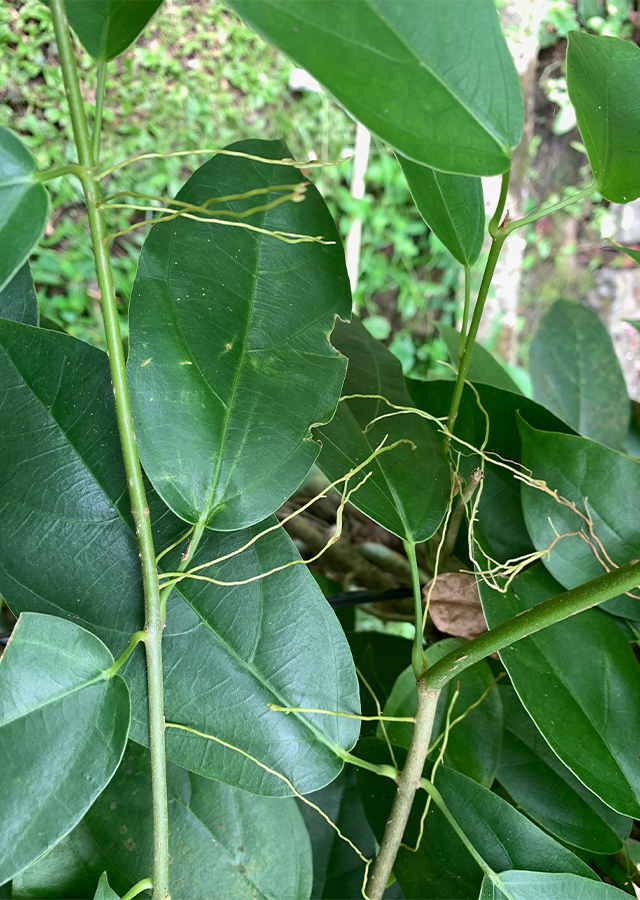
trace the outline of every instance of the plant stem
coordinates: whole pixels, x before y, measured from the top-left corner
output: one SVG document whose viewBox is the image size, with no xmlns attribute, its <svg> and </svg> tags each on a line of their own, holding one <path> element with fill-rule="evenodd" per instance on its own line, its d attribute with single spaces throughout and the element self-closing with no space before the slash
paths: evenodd
<svg viewBox="0 0 640 900">
<path fill-rule="evenodd" d="M 483 478 L 485 474 L 478 468 L 472 471 L 468 480 L 462 489 L 458 503 L 452 514 L 442 548 L 441 554 L 441 558 L 443 565 L 452 554 L 460 526 L 465 510 L 467 504 L 470 500 L 478 485 Z"/>
<path fill-rule="evenodd" d="M 98 63 L 96 93 L 95 111 L 92 136 L 92 147 L 94 163 L 97 166 L 99 162 L 100 150 L 100 142 L 104 99 L 106 79 L 106 61 L 100 60 Z"/>
<path fill-rule="evenodd" d="M 438 660 L 425 674 L 424 679 L 427 688 L 432 691 L 439 691 L 462 671 L 482 659 L 528 636 L 640 585 L 640 561 L 636 560 L 580 586 L 542 602 L 495 627 Z"/>
<path fill-rule="evenodd" d="M 109 256 L 104 241 L 106 230 L 100 206 L 101 196 L 95 177 L 96 169 L 63 0 L 50 0 L 51 13 L 79 161 L 84 170 L 80 176 L 85 195 L 97 274 L 119 433 L 133 514 L 140 551 L 144 592 L 147 670 L 154 829 L 154 881 L 153 900 L 166 900 L 170 897 L 168 879 L 169 854 L 168 847 L 168 826 L 161 643 L 163 627 L 157 573 L 149 513 L 137 450 L 125 371 L 125 361 Z"/>
<path fill-rule="evenodd" d="M 463 317 L 458 348 L 458 359 L 461 360 L 464 354 L 468 324 L 469 313 L 470 309 L 470 298 L 471 272 L 469 264 L 464 265 L 464 300 Z"/>
<path fill-rule="evenodd" d="M 33 174 L 33 179 L 41 183 L 69 174 L 75 174 L 80 177 L 87 174 L 84 167 L 77 164 L 73 163 L 66 165 L 52 168 L 47 170 L 39 171 Z"/>
<path fill-rule="evenodd" d="M 404 547 L 410 566 L 414 600 L 415 634 L 412 649 L 412 665 L 417 682 L 422 677 L 427 668 L 427 664 L 423 648 L 423 630 L 422 623 L 423 619 L 422 598 L 422 592 L 417 561 L 415 545 L 414 541 L 403 541 Z"/>
<path fill-rule="evenodd" d="M 500 196 L 496 210 L 488 226 L 489 233 L 492 238 L 492 242 L 483 277 L 476 301 L 469 331 L 460 363 L 447 421 L 447 428 L 452 432 L 455 423 L 467 373 L 469 368 L 473 348 L 490 286 L 500 252 L 508 233 L 500 228 L 500 223 L 506 202 L 509 183 L 509 172 L 505 172 L 503 176 Z"/>
<path fill-rule="evenodd" d="M 420 785 L 424 765 L 428 751 L 439 693 L 439 691 L 426 687 L 424 680 L 418 680 L 417 685 L 417 708 L 415 724 L 405 766 L 398 781 L 398 788 L 377 858 L 367 885 L 367 895 L 370 900 L 381 900 L 385 890 L 401 843 L 417 789 Z"/>
<path fill-rule="evenodd" d="M 573 204 L 592 195 L 597 189 L 595 182 L 592 182 L 589 186 L 567 198 L 522 218 L 509 223 L 504 226 L 502 230 L 508 234 L 516 229 L 524 226 Z"/>
</svg>

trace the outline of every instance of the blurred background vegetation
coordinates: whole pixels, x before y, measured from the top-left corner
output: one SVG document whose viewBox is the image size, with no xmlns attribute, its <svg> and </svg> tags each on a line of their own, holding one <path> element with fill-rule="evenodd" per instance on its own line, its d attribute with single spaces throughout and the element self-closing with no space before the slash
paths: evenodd
<svg viewBox="0 0 640 900">
<path fill-rule="evenodd" d="M 340 159 L 353 151 L 356 125 L 325 93 L 290 88 L 291 62 L 268 46 L 217 0 L 166 1 L 134 47 L 108 67 L 101 161 L 105 166 L 134 154 L 223 146 L 246 137 L 285 139 L 296 158 Z M 345 236 L 354 216 L 363 222 L 360 276 L 354 300 L 370 331 L 390 347 L 408 373 L 421 378 L 447 374 L 437 361 L 447 357 L 436 323 L 455 325 L 460 314 L 461 286 L 459 267 L 419 217 L 395 157 L 373 139 L 364 200 L 354 200 L 350 193 L 351 162 L 314 172 L 313 176 Z M 577 189 L 590 174 L 568 100 L 563 68 L 566 34 L 576 28 L 623 37 L 638 37 L 638 12 L 631 0 L 608 3 L 596 0 L 535 0 L 543 6 L 538 37 L 535 119 L 528 147 L 527 204 L 532 208 Z M 0 123 L 18 131 L 43 169 L 72 160 L 71 131 L 47 6 L 35 0 L 0 5 Z M 517 352 L 509 361 L 517 366 L 526 363 L 527 345 L 540 313 L 560 295 L 582 297 L 593 287 L 592 275 L 603 263 L 600 243 L 616 229 L 606 204 L 589 201 L 563 218 L 542 220 L 527 230 L 517 324 Z M 100 346 L 103 340 L 97 286 L 79 184 L 71 177 L 49 182 L 53 210 L 44 239 L 31 262 L 42 313 L 78 337 Z M 172 197 L 203 157 L 143 161 L 110 177 L 109 193 L 126 189 Z M 112 256 L 123 329 L 139 251 L 147 230 L 143 226 L 113 241 Z M 95 64 L 78 47 L 88 113 L 95 98 Z M 115 232 L 143 219 L 144 215 L 127 210 L 110 213 L 109 228 Z M 485 345 L 500 353 L 500 312 L 484 332 Z M 476 267 L 477 279 L 482 270 L 482 257 Z"/>
</svg>

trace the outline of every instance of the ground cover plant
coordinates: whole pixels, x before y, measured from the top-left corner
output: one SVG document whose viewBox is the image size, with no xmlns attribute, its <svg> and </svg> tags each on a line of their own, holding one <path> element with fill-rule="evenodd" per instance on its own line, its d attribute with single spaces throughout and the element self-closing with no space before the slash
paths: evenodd
<svg viewBox="0 0 640 900">
<path fill-rule="evenodd" d="M 486 233 L 480 175 L 502 174 L 503 193 L 487 228 L 492 242 L 474 305 L 468 289 L 462 331 L 441 329 L 457 377 L 426 382 L 404 379 L 398 360 L 354 318 L 339 234 L 312 177 L 331 161 L 294 160 L 285 142 L 246 139 L 226 147 L 201 147 L 203 162 L 173 198 L 136 190 L 136 161 L 101 155 L 102 95 L 108 63 L 126 51 L 160 5 L 158 1 L 49 0 L 76 150 L 60 152 L 60 165 L 41 170 L 16 134 L 0 128 L 0 499 L 0 590 L 18 620 L 0 663 L 0 756 L 4 778 L 0 881 L 9 897 L 180 898 L 472 898 L 612 900 L 635 889 L 640 809 L 640 671 L 634 651 L 640 631 L 638 430 L 610 339 L 594 314 L 563 297 L 546 314 L 530 350 L 531 399 L 475 340 L 499 253 L 512 231 L 555 211 L 548 206 L 514 222 L 505 208 L 511 156 L 521 137 L 523 100 L 494 6 L 489 0 L 330 3 L 313 0 L 235 0 L 230 4 L 248 23 L 320 80 L 347 109 L 395 150 L 421 216 L 470 278 Z M 414 638 L 364 637 L 342 625 L 275 514 L 303 484 L 315 463 L 326 478 L 316 501 L 337 496 L 335 543 L 348 503 L 402 541 L 411 578 Z M 618 38 L 575 33 L 569 37 L 566 79 L 595 181 L 555 210 L 596 191 L 615 203 L 640 197 L 638 110 L 630 98 L 640 78 L 640 49 Z M 79 179 L 86 202 L 108 352 L 40 323 L 28 260 L 49 217 L 48 181 Z M 128 344 L 123 344 L 109 255 L 112 208 L 151 213 L 131 295 Z M 423 640 L 434 631 L 428 605 L 451 579 L 479 591 L 488 630 L 469 640 Z M 96 104 L 89 130 L 69 24 L 96 62 Z M 131 187 L 110 190 L 111 174 L 130 172 Z"/>
</svg>

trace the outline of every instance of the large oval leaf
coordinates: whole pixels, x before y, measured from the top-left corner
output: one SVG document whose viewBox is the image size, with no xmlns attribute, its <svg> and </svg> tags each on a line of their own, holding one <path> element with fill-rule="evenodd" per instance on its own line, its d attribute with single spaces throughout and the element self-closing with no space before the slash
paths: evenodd
<svg viewBox="0 0 640 900">
<path fill-rule="evenodd" d="M 501 872 L 500 877 L 514 900 L 623 900 L 628 894 L 611 885 L 591 880 L 578 875 L 566 873 L 545 873 L 517 870 Z M 505 894 L 485 876 L 478 900 L 504 900 Z"/>
<path fill-rule="evenodd" d="M 606 199 L 618 203 L 625 203 L 640 197 L 640 149 L 637 138 L 640 127 L 640 110 L 630 98 L 636 96 L 640 85 L 640 50 L 636 44 L 613 37 L 589 35 L 583 32 L 574 31 L 569 33 L 567 55 L 567 86 L 580 131 L 599 190 Z"/>
<path fill-rule="evenodd" d="M 323 3 L 313 0 L 230 0 L 229 5 L 263 36 L 311 72 L 357 119 L 406 157 L 443 171 L 479 175 L 499 174 L 509 168 L 512 149 L 520 142 L 523 116 L 522 98 L 516 71 L 500 29 L 498 17 L 492 0 L 403 0 L 351 0 L 347 3 Z"/>
<path fill-rule="evenodd" d="M 589 610 L 551 626 L 499 652 L 522 703 L 551 748 L 576 777 L 609 806 L 624 816 L 637 817 L 640 809 L 640 668 L 622 632 L 607 614 L 599 610 Z M 517 578 L 506 593 L 501 593 L 480 582 L 480 592 L 487 621 L 490 628 L 561 592 L 562 588 L 539 563 Z"/>
<path fill-rule="evenodd" d="M 99 635 L 115 654 L 123 651 L 131 634 L 143 626 L 143 602 L 139 559 L 121 459 L 107 359 L 103 352 L 68 336 L 0 320 L 0 385 L 4 399 L 0 416 L 0 590 L 14 611 L 52 612 L 76 620 Z M 329 716 L 285 715 L 268 710 L 267 703 L 358 712 L 358 686 L 346 639 L 335 616 L 306 567 L 297 565 L 251 585 L 234 589 L 183 581 L 181 588 L 191 606 L 173 594 L 164 644 L 167 719 L 203 729 L 244 749 L 293 780 L 299 790 L 316 790 L 335 777 L 343 766 L 334 748 L 351 748 L 357 739 L 358 722 Z M 173 760 L 255 792 L 290 794 L 288 786 L 234 751 L 174 730 L 167 743 Z M 224 580 L 242 580 L 300 558 L 287 535 L 277 531 L 219 569 Z M 136 650 L 124 671 L 133 689 L 133 737 L 146 741 L 146 678 L 142 648 Z M 150 490 L 148 496 L 159 550 L 184 535 L 184 527 Z M 195 561 L 206 562 L 242 545 L 258 528 L 247 534 L 206 533 Z M 182 550 L 164 560 L 175 569 Z M 191 723 L 183 718 L 186 710 L 195 717 Z"/>
<path fill-rule="evenodd" d="M 397 156 L 415 203 L 424 220 L 458 262 L 464 265 L 472 265 L 477 259 L 482 248 L 485 228 L 485 214 L 482 182 L 480 178 L 444 173 L 413 162 L 405 157 Z"/>
<path fill-rule="evenodd" d="M 520 808 L 546 830 L 566 843 L 597 854 L 612 854 L 619 851 L 631 830 L 632 820 L 619 815 L 605 805 L 579 781 L 551 750 L 522 705 L 512 687 L 501 687 L 499 691 L 505 709 L 505 720 L 502 748 L 497 778 Z"/>
<path fill-rule="evenodd" d="M 171 896 L 177 900 L 211 900 L 212 896 L 233 900 L 307 900 L 311 887 L 311 848 L 302 818 L 293 799 L 276 800 L 254 796 L 190 773 L 169 763 L 167 774 L 168 788 L 170 871 Z M 153 871 L 153 816 L 149 751 L 130 742 L 118 772 L 86 816 L 86 827 L 101 853 L 134 884 Z"/>
<path fill-rule="evenodd" d="M 163 0 L 66 0 L 65 5 L 68 20 L 84 47 L 93 58 L 102 61 L 107 61 L 120 55 L 138 36 L 161 4 Z"/>
<path fill-rule="evenodd" d="M 502 798 L 463 775 L 443 766 L 438 769 L 435 782 L 449 810 L 475 848 L 493 869 L 499 871 L 509 868 L 537 869 L 553 872 L 571 872 L 587 877 L 596 878 L 587 865 L 545 833 Z M 468 900 L 478 895 L 482 880 L 482 872 L 433 801 L 426 817 L 424 834 L 418 851 L 414 853 L 401 846 L 394 867 L 394 872 L 407 900 Z M 358 785 L 367 817 L 378 840 L 382 838 L 395 793 L 394 783 L 368 772 L 358 772 Z M 426 797 L 421 791 L 414 803 L 403 842 L 415 848 Z M 388 756 L 382 751 L 381 761 L 388 762 Z"/>
<path fill-rule="evenodd" d="M 557 300 L 543 317 L 531 346 L 529 367 L 534 399 L 549 409 L 582 434 L 619 450 L 629 429 L 630 403 L 623 374 L 609 334 L 595 312 L 572 300 Z"/>
<path fill-rule="evenodd" d="M 0 125 L 0 244 L 3 248 L 0 257 L 0 291 L 4 288 L 26 261 L 33 248 L 41 238 L 47 221 L 49 206 L 48 194 L 42 184 L 35 180 L 36 164 L 32 155 L 20 140 L 9 130 Z"/>
<path fill-rule="evenodd" d="M 555 543 L 543 560 L 547 568 L 564 587 L 573 588 L 603 574 L 606 570 L 637 559 L 640 540 L 640 524 L 637 513 L 640 502 L 640 462 L 583 437 L 554 434 L 532 428 L 522 418 L 519 422 L 523 448 L 522 461 L 535 479 L 545 481 L 549 491 L 522 485 L 522 507 L 528 530 L 536 550 L 542 550 Z M 575 506 L 576 511 L 551 495 L 553 491 Z M 566 536 L 556 541 L 557 535 L 567 535 L 582 531 L 586 540 L 578 536 Z"/>
<path fill-rule="evenodd" d="M 406 442 L 380 455 L 357 476 L 358 482 L 368 470 L 373 474 L 352 496 L 351 502 L 375 521 L 404 540 L 424 541 L 435 533 L 445 513 L 449 492 L 449 470 L 437 440 L 427 423 L 416 415 L 403 415 L 386 418 L 367 429 L 374 418 L 393 411 L 382 399 L 349 399 L 341 402 L 332 422 L 317 430 L 323 448 L 318 464 L 332 482 L 367 460 L 386 436 L 387 447 L 400 439 Z M 358 319 L 348 325 L 338 322 L 331 341 L 350 361 L 344 388 L 344 396 L 355 394 L 380 395 L 398 406 L 412 407 L 411 400 L 406 390 L 399 361 L 384 346 L 370 335 Z"/>
<path fill-rule="evenodd" d="M 145 469 L 156 490 L 175 513 L 188 522 L 204 522 L 218 530 L 234 530 L 251 525 L 275 511 L 302 481 L 320 450 L 310 439 L 309 427 L 332 417 L 347 366 L 327 340 L 337 314 L 349 318 L 351 299 L 343 252 L 336 229 L 320 194 L 311 186 L 303 203 L 287 203 L 240 220 L 265 229 L 323 236 L 336 242 L 333 247 L 311 242 L 291 244 L 254 231 L 182 218 L 155 226 L 144 244 L 132 293 L 128 374 L 138 444 Z M 210 198 L 299 183 L 302 177 L 294 168 L 219 155 L 199 168 L 178 195 L 179 201 L 202 204 Z M 275 159 L 291 156 L 282 142 L 246 141 L 232 145 L 232 150 Z M 239 213 L 272 202 L 283 194 L 276 192 L 218 204 L 214 208 Z"/>
<path fill-rule="evenodd" d="M 0 755 L 3 777 L 3 814 L 0 829 L 0 883 L 4 883 L 39 857 L 75 826 L 112 777 L 120 762 L 127 739 L 130 717 L 130 699 L 126 684 L 118 674 L 105 680 L 101 674 L 113 665 L 113 656 L 98 638 L 73 623 L 53 617 L 27 613 L 20 617 L 0 663 Z"/>
<path fill-rule="evenodd" d="M 488 664 L 484 660 L 461 673 L 459 679 L 445 686 L 439 698 L 432 730 L 431 744 L 444 733 L 446 717 L 457 688 L 460 693 L 452 710 L 451 721 L 455 720 L 469 710 L 465 717 L 450 730 L 443 762 L 447 767 L 464 774 L 488 788 L 492 786 L 499 763 L 502 739 L 503 713 L 499 692 L 491 687 L 494 679 Z M 415 716 L 417 705 L 415 673 L 410 665 L 398 678 L 384 708 L 384 714 L 390 716 Z M 386 731 L 392 743 L 408 750 L 413 730 L 413 723 L 386 723 Z M 463 642 L 450 637 L 433 645 L 426 650 L 427 662 L 431 665 Z M 431 754 L 432 760 L 438 755 L 442 747 L 440 743 Z M 379 729 L 378 737 L 383 737 Z M 488 694 L 482 699 L 488 689 Z"/>
<path fill-rule="evenodd" d="M 37 297 L 29 265 L 27 261 L 17 272 L 0 293 L 0 317 L 35 326 L 39 325 L 39 314 Z"/>
</svg>

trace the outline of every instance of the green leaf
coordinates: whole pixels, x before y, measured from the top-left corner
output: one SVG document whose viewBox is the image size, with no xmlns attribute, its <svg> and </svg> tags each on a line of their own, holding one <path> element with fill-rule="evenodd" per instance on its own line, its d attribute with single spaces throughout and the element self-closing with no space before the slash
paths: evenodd
<svg viewBox="0 0 640 900">
<path fill-rule="evenodd" d="M 628 898 L 628 894 L 611 885 L 585 878 L 578 875 L 566 873 L 541 873 L 520 870 L 501 872 L 500 877 L 514 900 L 620 900 Z M 485 876 L 478 900 L 505 900 L 505 895 Z"/>
<path fill-rule="evenodd" d="M 397 156 L 415 203 L 424 220 L 458 262 L 464 265 L 474 265 L 482 248 L 485 228 L 485 215 L 482 183 L 480 178 L 449 174 L 412 162 L 405 157 Z"/>
<path fill-rule="evenodd" d="M 98 638 L 73 623 L 58 618 L 27 613 L 20 617 L 0 663 L 0 754 L 3 776 L 3 814 L 0 829 L 0 883 L 7 881 L 35 860 L 73 828 L 114 774 L 124 751 L 130 720 L 129 692 L 122 678 L 116 675 L 105 680 L 101 674 L 113 664 L 113 656 Z"/>
<path fill-rule="evenodd" d="M 101 876 L 94 896 L 94 900 L 119 900 L 119 896 L 110 888 L 108 880 L 107 873 L 103 872 Z"/>
<path fill-rule="evenodd" d="M 168 506 L 185 521 L 205 523 L 218 530 L 229 531 L 252 525 L 276 510 L 304 479 L 320 449 L 310 438 L 310 425 L 329 420 L 338 400 L 347 364 L 327 341 L 336 315 L 349 318 L 351 302 L 347 272 L 337 230 L 319 193 L 310 185 L 303 203 L 287 203 L 241 220 L 265 229 L 324 236 L 334 247 L 311 242 L 292 244 L 244 229 L 180 218 L 154 227 L 144 243 L 132 294 L 128 375 L 139 450 L 147 475 Z M 213 197 L 301 182 L 302 176 L 295 168 L 218 155 L 198 169 L 177 196 L 181 201 L 200 204 Z M 291 156 L 282 142 L 246 141 L 231 145 L 231 150 L 277 159 Z M 216 210 L 246 211 L 283 196 L 277 192 L 215 205 Z"/>
<path fill-rule="evenodd" d="M 614 244 L 615 248 L 621 250 L 632 259 L 636 262 L 640 264 L 640 251 L 625 247 L 622 246 L 616 242 Z M 635 330 L 640 330 L 640 321 L 635 320 L 625 319 L 637 329 Z"/>
<path fill-rule="evenodd" d="M 545 833 L 503 799 L 465 776 L 442 766 L 437 771 L 435 782 L 449 810 L 472 844 L 491 867 L 497 871 L 515 867 L 555 872 L 571 872 L 596 879 L 587 865 Z M 401 846 L 394 867 L 394 872 L 407 900 L 466 900 L 477 895 L 482 882 L 482 872 L 437 807 L 432 803 L 426 818 L 424 834 L 418 851 L 414 853 Z M 358 771 L 358 784 L 364 808 L 377 840 L 381 840 L 395 794 L 395 785 L 391 781 L 364 771 Z M 426 797 L 421 790 L 413 806 L 403 842 L 415 848 Z M 389 761 L 382 748 L 381 761 Z"/>
<path fill-rule="evenodd" d="M 522 507 L 528 530 L 536 550 L 541 551 L 555 543 L 543 560 L 548 570 L 565 588 L 573 588 L 603 574 L 611 565 L 607 556 L 617 567 L 637 558 L 640 539 L 640 523 L 636 514 L 640 503 L 640 462 L 582 437 L 552 434 L 530 427 L 524 420 L 520 420 L 523 451 L 522 460 L 525 467 L 532 472 L 534 479 L 544 481 L 549 489 L 574 506 L 576 510 L 557 500 L 549 492 L 522 485 Z M 581 531 L 591 544 L 579 536 L 555 537 Z"/>
<path fill-rule="evenodd" d="M 87 51 L 95 60 L 108 61 L 118 56 L 131 45 L 140 34 L 161 4 L 163 0 L 66 0 L 65 7 L 69 23 Z"/>
<path fill-rule="evenodd" d="M 443 761 L 446 766 L 464 774 L 488 788 L 492 786 L 498 766 L 502 739 L 503 714 L 500 696 L 494 686 L 481 702 L 450 730 Z M 444 731 L 447 712 L 451 705 L 455 691 L 459 687 L 459 695 L 452 710 L 451 722 L 464 714 L 473 704 L 477 703 L 494 681 L 493 675 L 486 661 L 482 661 L 461 673 L 458 681 L 447 684 L 439 697 L 431 737 L 432 745 Z M 415 675 L 410 665 L 399 677 L 384 707 L 384 714 L 390 716 L 415 716 L 417 703 Z M 386 731 L 392 743 L 408 750 L 413 730 L 412 723 L 386 723 Z M 432 665 L 445 654 L 461 645 L 462 641 L 449 637 L 429 647 L 426 652 L 428 663 Z M 429 756 L 435 760 L 441 749 L 441 741 Z M 378 726 L 378 737 L 382 738 L 382 729 Z"/>
<path fill-rule="evenodd" d="M 640 89 L 640 50 L 634 43 L 610 36 L 594 36 L 582 32 L 574 31 L 569 33 L 567 55 L 567 85 L 570 99 L 575 109 L 579 128 L 600 193 L 609 201 L 624 203 L 640 197 L 640 150 L 637 139 L 640 123 L 640 111 L 630 100 Z"/>
<path fill-rule="evenodd" d="M 582 434 L 616 449 L 620 448 L 628 430 L 630 407 L 625 380 L 610 337 L 596 313 L 573 301 L 557 300 L 543 317 L 531 346 L 529 369 L 532 381 L 534 399 L 548 408 Z"/>
<path fill-rule="evenodd" d="M 520 141 L 523 115 L 522 97 L 515 68 L 503 37 L 494 4 L 488 0 L 457 0 L 456 4 L 440 0 L 357 0 L 330 5 L 309 0 L 230 0 L 229 4 L 253 28 L 315 76 L 353 116 L 404 156 L 442 171 L 478 175 L 498 174 L 508 169 L 512 151 Z"/>
<path fill-rule="evenodd" d="M 39 322 L 38 302 L 28 261 L 17 272 L 0 293 L 0 317 L 30 325 L 37 326 Z"/>
<path fill-rule="evenodd" d="M 483 383 L 521 395 L 521 391 L 503 367 L 486 349 L 476 342 L 473 348 L 467 378 L 472 383 Z M 454 328 L 443 323 L 438 323 L 438 329 L 444 341 L 452 363 L 457 370 L 459 366 L 458 350 L 460 334 Z"/>
<path fill-rule="evenodd" d="M 497 778 L 520 808 L 547 831 L 564 842 L 597 854 L 614 854 L 620 850 L 631 829 L 632 820 L 618 815 L 603 803 L 592 793 L 566 768 L 547 744 L 520 702 L 512 687 L 501 687 L 499 691 L 504 707 L 505 716 L 502 749 Z"/>
<path fill-rule="evenodd" d="M 170 763 L 167 770 L 168 790 L 171 895 L 174 900 L 211 900 L 214 884 L 216 897 L 238 900 L 304 900 L 309 897 L 312 877 L 310 844 L 302 818 L 293 799 L 276 800 L 252 795 L 192 774 Z M 153 873 L 153 817 L 149 751 L 130 742 L 118 772 L 86 816 L 85 821 L 94 842 L 113 865 L 135 883 Z"/>
<path fill-rule="evenodd" d="M 334 420 L 316 431 L 323 447 L 318 464 L 330 480 L 336 480 L 367 459 L 385 438 L 387 447 L 399 440 L 408 441 L 381 454 L 348 484 L 351 489 L 369 470 L 374 474 L 350 497 L 353 505 L 384 527 L 405 540 L 424 541 L 435 533 L 445 513 L 449 490 L 449 470 L 437 440 L 427 423 L 416 415 L 397 415 L 384 419 L 364 432 L 368 424 L 378 416 L 394 411 L 381 400 L 352 399 L 340 402 Z M 412 406 L 398 360 L 381 344 L 371 337 L 360 321 L 355 320 L 350 324 L 337 323 L 331 342 L 350 360 L 343 395 L 370 394 L 381 395 L 391 402 L 401 406 Z"/>
<path fill-rule="evenodd" d="M 553 751 L 583 784 L 606 804 L 624 816 L 637 817 L 640 805 L 640 668 L 622 632 L 606 613 L 595 609 L 586 611 L 547 628 L 499 652 L 520 700 Z M 490 628 L 561 592 L 561 587 L 539 563 L 517 578 L 506 593 L 501 593 L 480 582 L 480 593 L 487 622 Z"/>
<path fill-rule="evenodd" d="M 34 158 L 22 142 L 9 130 L 0 125 L 0 243 L 2 250 L 0 257 L 0 292 L 4 289 L 25 262 L 43 234 L 48 217 L 49 203 L 47 191 L 35 178 L 36 166 Z"/>
<path fill-rule="evenodd" d="M 122 876 L 99 851 L 82 821 L 46 854 L 13 879 L 13 900 L 50 900 L 55 897 L 67 900 L 85 900 L 93 895 L 101 874 L 106 870 L 110 882 L 119 894 L 123 895 L 133 886 L 131 881 Z"/>
<path fill-rule="evenodd" d="M 107 360 L 103 352 L 68 336 L 0 320 L 0 388 L 5 399 L 0 410 L 0 588 L 12 611 L 54 612 L 73 619 L 98 634 L 116 655 L 123 651 L 131 634 L 143 627 L 143 597 L 135 528 L 130 514 Z M 233 588 L 184 580 L 179 587 L 187 603 L 175 592 L 170 600 L 164 642 L 166 720 L 194 726 L 238 746 L 294 781 L 299 791 L 318 790 L 341 771 L 340 748 L 351 749 L 358 736 L 358 722 L 344 718 L 270 712 L 267 703 L 358 712 L 358 686 L 348 646 L 337 619 L 305 566 L 299 564 L 248 585 Z M 167 737 L 170 758 L 207 775 L 256 792 L 289 794 L 289 787 L 236 752 L 206 739 L 169 729 Z M 244 580 L 300 558 L 287 534 L 279 530 L 210 572 L 230 581 Z M 146 678 L 143 652 L 137 649 L 122 671 L 133 690 L 132 737 L 142 743 L 147 739 Z M 149 490 L 148 497 L 158 550 L 168 546 L 184 534 L 184 527 Z M 243 533 L 206 533 L 193 564 L 211 560 L 239 547 L 262 527 Z M 163 560 L 174 572 L 184 545 Z"/>
</svg>

